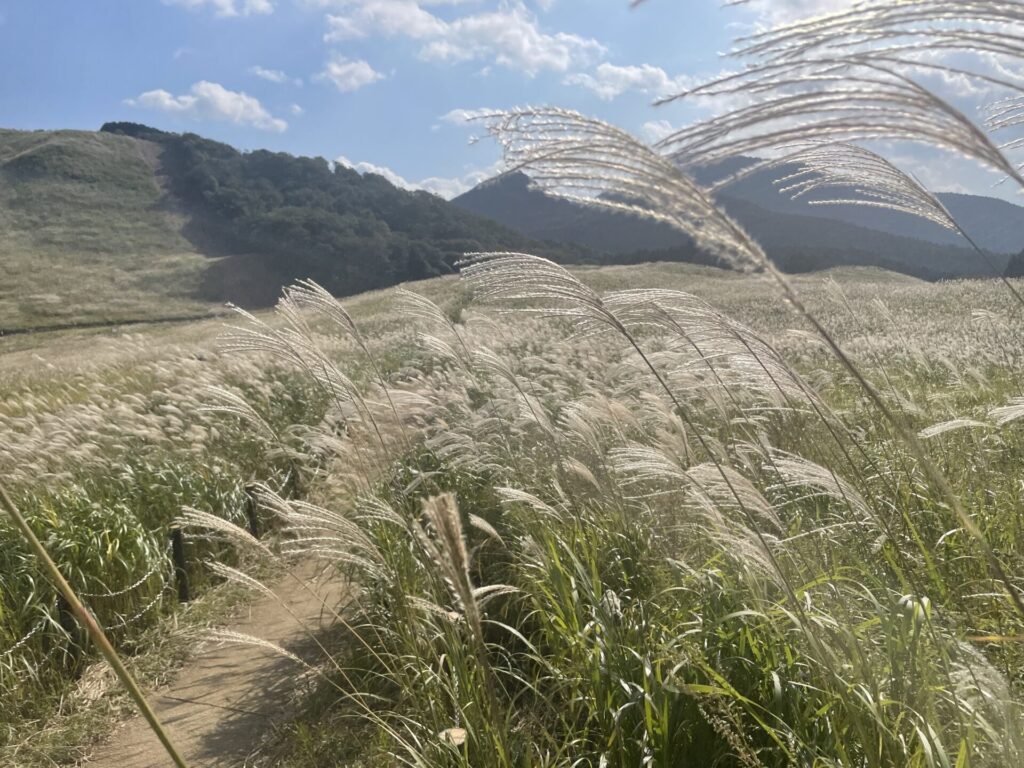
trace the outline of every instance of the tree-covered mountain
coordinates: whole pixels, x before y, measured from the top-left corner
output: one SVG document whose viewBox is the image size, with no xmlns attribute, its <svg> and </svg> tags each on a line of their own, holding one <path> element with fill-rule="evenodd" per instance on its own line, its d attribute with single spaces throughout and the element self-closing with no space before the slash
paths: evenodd
<svg viewBox="0 0 1024 768">
<path fill-rule="evenodd" d="M 337 294 L 345 295 L 451 272 L 456 261 L 468 251 L 532 248 L 569 261 L 579 255 L 564 248 L 545 248 L 489 219 L 465 211 L 432 194 L 398 189 L 380 175 L 364 174 L 321 158 L 300 157 L 263 150 L 244 152 L 190 133 L 172 134 L 134 123 L 107 123 L 100 130 L 158 144 L 160 148 L 160 170 L 171 198 L 189 218 L 183 232 L 201 253 L 228 258 L 207 276 L 203 290 L 209 298 L 232 298 L 233 293 L 248 294 L 249 303 L 265 303 L 277 295 L 281 286 L 309 276 Z M 252 284 L 252 275 L 259 275 L 259 285 Z"/>
<path fill-rule="evenodd" d="M 786 271 L 808 271 L 846 265 L 877 266 L 927 279 L 968 276 L 991 276 L 991 270 L 974 251 L 958 243 L 892 233 L 884 224 L 873 226 L 872 210 L 850 206 L 812 206 L 788 200 L 768 181 L 773 209 L 760 204 L 767 199 L 764 174 L 755 174 L 719 195 L 719 203 L 754 235 L 772 259 Z M 487 181 L 453 200 L 454 204 L 507 225 L 529 238 L 581 245 L 594 250 L 605 261 L 671 260 L 713 263 L 713 259 L 697 251 L 691 239 L 664 224 L 605 209 L 592 208 L 553 197 L 533 187 L 522 173 L 510 173 Z M 749 161 L 741 157 L 723 166 L 701 171 L 699 180 L 707 183 L 742 169 Z M 977 211 L 964 226 L 980 227 L 989 211 L 978 202 L 988 199 L 968 197 L 966 208 Z M 1004 251 L 989 256 L 1001 271 L 1009 259 Z M 867 215 L 861 225 L 843 219 Z M 825 214 L 835 209 L 839 215 L 831 218 Z M 911 227 L 904 221 L 898 220 L 899 227 Z M 1005 239 L 1014 228 L 1007 227 Z"/>
</svg>

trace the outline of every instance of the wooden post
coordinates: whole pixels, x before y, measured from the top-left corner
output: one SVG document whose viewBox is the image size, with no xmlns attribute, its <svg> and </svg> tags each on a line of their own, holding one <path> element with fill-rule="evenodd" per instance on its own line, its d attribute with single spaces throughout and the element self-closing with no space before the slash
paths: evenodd
<svg viewBox="0 0 1024 768">
<path fill-rule="evenodd" d="M 175 578 L 179 602 L 188 602 L 190 598 L 187 567 L 184 549 L 184 535 L 180 528 L 174 528 L 171 532 L 172 554 L 175 570 Z"/>
<path fill-rule="evenodd" d="M 247 498 L 245 510 L 248 522 L 249 531 L 254 538 L 260 539 L 260 525 L 258 513 L 258 507 L 254 492 L 254 487 L 251 485 L 246 485 L 245 490 Z"/>
<path fill-rule="evenodd" d="M 67 635 L 69 644 L 65 647 L 64 664 L 67 669 L 76 669 L 83 655 L 88 636 L 77 620 L 71 606 L 63 595 L 58 592 L 57 598 L 58 614 L 59 623 Z"/>
</svg>

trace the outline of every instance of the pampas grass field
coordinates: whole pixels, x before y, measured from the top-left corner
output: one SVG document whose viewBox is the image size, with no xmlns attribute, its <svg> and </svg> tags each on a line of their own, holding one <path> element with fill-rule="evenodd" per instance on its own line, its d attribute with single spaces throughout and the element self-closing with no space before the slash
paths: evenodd
<svg viewBox="0 0 1024 768">
<path fill-rule="evenodd" d="M 4 403 L 3 474 L 49 549 L 124 653 L 144 652 L 135 640 L 176 608 L 165 533 L 184 505 L 244 527 L 245 484 L 253 483 L 267 527 L 275 532 L 260 558 L 319 558 L 361 587 L 358 603 L 345 617 L 355 639 L 325 649 L 317 669 L 316 715 L 273 734 L 265 746 L 267 765 L 1016 765 L 1021 751 L 1021 621 L 975 542 L 928 486 L 928 478 L 849 375 L 810 330 L 775 300 L 771 284 L 708 268 L 672 265 L 575 270 L 507 256 L 480 263 L 495 271 L 511 257 L 516 270 L 540 269 L 623 320 L 621 330 L 593 323 L 592 311 L 538 317 L 542 300 L 484 302 L 489 287 L 451 277 L 347 301 L 344 308 L 309 286 L 291 294 L 278 314 L 244 320 L 233 331 L 210 325 L 81 343 L 81 356 L 44 365 L 45 349 L 8 353 L 15 394 Z M 995 281 L 933 285 L 875 270 L 848 270 L 793 279 L 811 311 L 821 318 L 889 404 L 921 435 L 929 459 L 941 468 L 1010 573 L 1020 574 L 1021 484 L 1016 472 L 1024 449 L 1015 420 L 1022 349 L 1014 299 Z M 10 749 L 46 721 L 56 696 L 74 708 L 74 679 L 92 658 L 13 530 L 5 528 L 3 635 L 21 641 L 4 655 L 5 720 Z M 252 564 L 252 548 L 220 533 L 219 524 L 192 514 L 182 521 L 195 548 L 196 584 L 239 579 L 205 560 Z M 660 285 L 664 292 L 635 301 L 642 285 Z M 286 478 L 301 475 L 300 498 Z"/>
<path fill-rule="evenodd" d="M 490 768 L 601 768 L 739 766 L 1010 768 L 1024 764 L 1024 404 L 1021 284 L 1008 279 L 931 284 L 863 268 L 797 277 L 782 274 L 755 241 L 691 177 L 690 168 L 749 152 L 763 159 L 756 167 L 799 166 L 779 181 L 780 194 L 914 213 L 971 240 L 932 193 L 883 155 L 892 142 L 915 142 L 957 153 L 1024 187 L 1016 160 L 1024 86 L 985 62 L 1024 60 L 1021 2 L 868 1 L 844 11 L 749 35 L 732 52 L 741 69 L 668 99 L 718 98 L 729 108 L 650 145 L 600 120 L 559 108 L 527 108 L 479 116 L 508 165 L 552 195 L 657 220 L 684 231 L 731 270 L 672 265 L 570 270 L 527 253 L 467 254 L 456 276 L 339 302 L 311 281 L 289 287 L 273 313 L 131 337 L 82 336 L 66 362 L 32 348 L 9 352 L 1 381 L 9 395 L 0 406 L 0 475 L 47 557 L 34 557 L 13 525 L 0 524 L 0 712 L 2 748 L 18 754 L 58 708 L 75 707 L 75 682 L 96 656 L 41 568 L 50 556 L 123 654 L 145 653 L 144 631 L 176 615 L 168 533 L 184 530 L 196 589 L 226 581 L 265 595 L 259 566 L 314 559 L 351 583 L 352 604 L 327 607 L 346 631 L 310 663 L 288 655 L 315 686 L 289 724 L 263 735 L 255 762 L 294 768 L 331 765 Z M 1008 94 L 978 123 L 922 83 L 936 73 L 979 80 Z M 258 542 L 246 529 L 245 508 L 256 509 L 267 536 Z M 233 631 L 219 631 L 218 641 L 267 645 Z"/>
</svg>

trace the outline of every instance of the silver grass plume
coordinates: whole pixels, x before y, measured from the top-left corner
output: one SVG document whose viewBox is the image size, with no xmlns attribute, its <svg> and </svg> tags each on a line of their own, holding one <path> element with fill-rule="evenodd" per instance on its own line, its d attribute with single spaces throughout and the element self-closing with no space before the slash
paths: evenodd
<svg viewBox="0 0 1024 768">
<path fill-rule="evenodd" d="M 858 3 L 851 8 L 782 25 L 739 39 L 731 53 L 732 57 L 752 59 L 759 68 L 837 56 L 869 64 L 874 63 L 907 71 L 912 70 L 931 71 L 944 76 L 963 76 L 998 88 L 1021 93 L 1021 80 L 999 64 L 1000 60 L 1024 58 L 1024 15 L 1018 0 L 872 0 Z M 996 61 L 997 76 L 989 68 L 964 64 L 967 55 L 986 63 Z M 956 56 L 955 63 L 943 63 L 943 57 Z M 732 5 L 746 4 L 747 0 L 733 0 Z"/>
<path fill-rule="evenodd" d="M 201 397 L 206 404 L 197 409 L 201 412 L 217 413 L 236 416 L 267 436 L 273 441 L 282 443 L 280 435 L 246 399 L 236 392 L 232 391 L 220 386 L 213 386 L 202 390 Z"/>
<path fill-rule="evenodd" d="M 446 493 L 423 501 L 422 514 L 431 532 L 419 525 L 416 532 L 422 546 L 438 569 L 466 619 L 477 641 L 483 644 L 482 618 L 473 594 L 473 587 L 470 574 L 470 558 L 465 542 L 459 509 L 453 493 Z"/>
<path fill-rule="evenodd" d="M 995 420 L 997 425 L 1002 426 L 1024 418 L 1024 397 L 1011 398 L 1009 404 L 993 409 L 989 412 L 989 417 Z"/>
<path fill-rule="evenodd" d="M 675 164 L 632 135 L 607 123 L 572 111 L 553 108 L 530 108 L 492 114 L 484 117 L 489 132 L 501 145 L 508 171 L 520 170 L 527 174 L 539 189 L 561 198 L 632 214 L 666 223 L 690 235 L 700 247 L 738 268 L 761 269 L 767 261 L 762 249 L 741 227 L 718 207 L 709 193 L 693 181 Z"/>
<path fill-rule="evenodd" d="M 870 507 L 858 491 L 846 480 L 831 470 L 802 457 L 776 450 L 770 466 L 777 472 L 780 482 L 771 489 L 801 490 L 804 494 L 799 500 L 818 497 L 829 498 L 847 506 L 858 519 L 854 522 L 862 523 L 867 521 L 872 515 Z"/>
<path fill-rule="evenodd" d="M 513 302 L 529 302 L 520 311 L 532 312 L 547 316 L 564 317 L 589 328 L 596 324 L 622 331 L 622 326 L 614 314 L 607 309 L 599 295 L 576 278 L 563 267 L 547 259 L 523 253 L 469 253 L 461 264 L 461 276 L 471 287 L 477 300 L 484 303 Z M 477 358 L 485 365 L 492 362 L 493 354 L 489 358 L 478 353 Z M 505 376 L 501 363 L 493 367 L 496 373 Z"/>
<path fill-rule="evenodd" d="M 663 101 L 687 97 L 725 96 L 752 99 L 751 103 L 676 132 L 660 141 L 654 148 L 684 166 L 707 164 L 742 154 L 755 154 L 804 143 L 857 142 L 876 140 L 896 140 L 916 142 L 939 147 L 974 160 L 1024 185 L 1024 177 L 990 138 L 963 113 L 925 87 L 893 69 L 851 58 L 832 58 L 752 67 L 742 72 L 716 79 Z"/>
<path fill-rule="evenodd" d="M 679 490 L 678 485 L 685 483 L 688 479 L 686 471 L 676 458 L 668 456 L 665 452 L 656 448 L 639 444 L 634 444 L 626 447 L 616 448 L 609 451 L 608 455 L 612 469 L 624 485 L 656 483 L 669 483 L 673 486 L 659 493 L 673 493 Z"/>
<path fill-rule="evenodd" d="M 996 131 L 1019 127 L 1024 124 L 1024 97 L 1017 96 L 994 102 L 986 107 L 986 114 L 985 125 L 989 130 Z M 1019 137 L 1003 144 L 1003 149 L 1018 149 L 1024 146 L 1024 137 Z"/>
<path fill-rule="evenodd" d="M 383 576 L 383 558 L 373 540 L 359 524 L 338 513 L 307 502 L 285 499 L 265 485 L 257 485 L 254 491 L 255 498 L 262 509 L 272 512 L 282 521 L 284 538 L 281 544 L 281 553 L 319 557 L 357 568 L 364 573 L 375 578 Z"/>
<path fill-rule="evenodd" d="M 322 314 L 356 342 L 364 352 L 368 354 L 365 340 L 350 314 L 333 295 L 314 281 L 308 280 L 301 280 L 285 289 L 283 303 L 290 304 L 294 307 L 314 310 Z"/>
<path fill-rule="evenodd" d="M 1015 700 L 1007 679 L 979 650 L 964 642 L 958 642 L 958 652 L 952 662 L 951 679 L 955 687 L 950 696 L 964 713 L 971 717 L 974 724 L 984 731 L 989 738 L 991 744 L 999 750 L 998 757 L 999 765 L 1019 765 L 1024 755 L 1024 721 L 1021 716 L 1021 705 Z"/>
<path fill-rule="evenodd" d="M 275 328 L 250 313 L 236 308 L 237 312 L 247 321 L 247 325 L 230 328 L 220 339 L 221 348 L 230 352 L 264 352 L 307 372 L 311 379 L 324 390 L 326 394 L 339 403 L 355 404 L 365 411 L 365 404 L 358 389 L 313 342 L 307 325 L 295 305 L 289 302 L 284 302 L 278 306 L 279 313 L 287 322 L 287 327 Z"/>
<path fill-rule="evenodd" d="M 503 505 L 523 504 L 530 508 L 541 516 L 550 518 L 557 521 L 562 521 L 568 518 L 568 512 L 557 509 L 534 495 L 519 489 L 508 487 L 500 487 L 495 489 L 496 494 Z"/>
<path fill-rule="evenodd" d="M 355 518 L 366 523 L 377 522 L 390 524 L 408 529 L 408 521 L 403 517 L 388 503 L 377 496 L 364 495 L 357 498 L 354 513 Z"/>
<path fill-rule="evenodd" d="M 274 600 L 280 600 L 276 593 L 256 578 L 242 571 L 215 560 L 208 560 L 206 564 L 212 573 L 224 579 L 260 593 Z"/>
<path fill-rule="evenodd" d="M 998 276 L 1017 301 L 1024 307 L 1024 298 L 982 248 L 963 230 L 940 200 L 923 186 L 918 180 L 878 154 L 862 147 L 845 143 L 811 145 L 767 164 L 769 170 L 796 164 L 798 169 L 776 180 L 781 192 L 796 200 L 817 192 L 845 192 L 845 196 L 806 199 L 808 205 L 832 205 L 843 204 L 876 207 L 923 218 L 961 236 L 984 261 L 994 276 Z"/>
<path fill-rule="evenodd" d="M 775 532 L 781 532 L 782 524 L 772 506 L 747 479 L 734 470 L 711 464 L 700 464 L 687 470 L 687 488 L 691 509 L 701 514 L 706 534 L 730 557 L 747 567 L 753 567 L 785 590 L 786 578 L 773 552 L 780 544 Z"/>
<path fill-rule="evenodd" d="M 915 179 L 878 154 L 859 146 L 843 143 L 813 145 L 783 157 L 767 165 L 771 170 L 796 164 L 797 169 L 775 181 L 780 191 L 794 200 L 805 198 L 819 192 L 843 191 L 848 195 L 844 197 L 812 197 L 805 201 L 810 205 L 837 205 L 844 204 L 877 207 L 904 213 L 925 219 L 953 232 L 960 232 L 959 227 L 945 206 Z"/>
<path fill-rule="evenodd" d="M 376 360 L 365 339 L 354 320 L 338 299 L 314 281 L 308 279 L 299 281 L 295 284 L 285 289 L 285 294 L 278 306 L 278 312 L 288 318 L 293 326 L 304 331 L 307 337 L 311 337 L 308 327 L 302 322 L 299 310 L 308 309 L 315 311 L 326 317 L 356 343 L 369 363 L 389 405 L 405 442 L 409 446 L 409 439 L 405 432 L 404 420 L 387 382 Z"/>
<path fill-rule="evenodd" d="M 987 428 L 991 426 L 987 423 L 971 419 L 963 418 L 958 418 L 951 420 L 936 424 L 921 430 L 918 434 L 923 439 L 929 439 L 954 431 L 966 429 Z"/>
<path fill-rule="evenodd" d="M 686 346 L 697 352 L 700 364 L 707 367 L 724 386 L 732 385 L 763 392 L 767 396 L 782 395 L 789 406 L 809 405 L 824 415 L 829 410 L 814 391 L 786 361 L 775 348 L 751 329 L 729 317 L 698 297 L 679 291 L 664 289 L 635 289 L 613 292 L 604 297 L 605 303 L 627 328 L 652 328 L 681 338 Z"/>
<path fill-rule="evenodd" d="M 204 511 L 189 507 L 184 507 L 175 522 L 175 526 L 182 529 L 191 528 L 223 535 L 228 541 L 256 551 L 268 557 L 273 558 L 273 554 L 269 548 L 247 531 L 225 519 Z"/>
<path fill-rule="evenodd" d="M 853 7 L 781 25 L 739 39 L 730 55 L 767 61 L 788 61 L 838 53 L 844 55 L 860 54 L 873 59 L 900 59 L 912 66 L 920 63 L 911 57 L 919 53 L 940 51 L 989 54 L 1019 58 L 1024 56 L 1024 9 L 1017 0 L 870 0 L 856 3 Z M 730 5 L 746 4 L 749 0 L 733 0 Z"/>
<path fill-rule="evenodd" d="M 442 577 L 466 620 L 476 644 L 476 651 L 481 664 L 489 669 L 486 657 L 486 644 L 483 632 L 482 608 L 487 601 L 498 595 L 513 593 L 515 589 L 505 585 L 490 585 L 478 588 L 473 586 L 470 574 L 470 555 L 466 545 L 460 512 L 454 495 L 449 492 L 423 500 L 422 511 L 427 527 L 417 526 L 415 530 L 418 538 L 428 556 L 438 568 Z"/>
<path fill-rule="evenodd" d="M 253 635 L 224 629 L 212 629 L 204 632 L 202 636 L 210 641 L 222 644 L 234 644 L 260 648 L 292 661 L 309 671 L 316 671 L 309 664 L 292 652 L 279 645 Z"/>
<path fill-rule="evenodd" d="M 737 513 L 743 513 L 743 523 L 748 525 L 752 521 L 775 533 L 783 531 L 783 525 L 772 505 L 748 479 L 733 469 L 705 463 L 687 469 L 686 473 L 692 491 L 702 498 L 711 501 L 719 509 L 727 509 Z"/>
</svg>

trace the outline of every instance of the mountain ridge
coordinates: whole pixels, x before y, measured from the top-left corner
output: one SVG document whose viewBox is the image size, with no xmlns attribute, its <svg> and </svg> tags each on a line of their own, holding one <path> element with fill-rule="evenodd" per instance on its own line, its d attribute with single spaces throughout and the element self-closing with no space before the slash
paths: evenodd
<svg viewBox="0 0 1024 768">
<path fill-rule="evenodd" d="M 808 205 L 782 196 L 763 172 L 751 175 L 718 195 L 719 203 L 756 237 L 773 260 L 786 271 L 809 271 L 843 265 L 878 266 L 929 280 L 960 277 L 992 277 L 992 268 L 961 239 L 943 237 L 947 231 L 927 221 L 918 222 L 908 215 L 886 211 L 880 224 L 869 218 L 875 209 L 859 206 Z M 451 201 L 472 212 L 491 217 L 526 236 L 541 240 L 579 244 L 618 259 L 634 261 L 637 250 L 669 260 L 715 263 L 705 254 L 700 254 L 690 238 L 666 225 L 625 213 L 562 200 L 531 186 L 525 174 L 515 172 L 490 179 Z M 966 208 L 975 211 L 965 229 L 979 230 L 977 239 L 992 244 L 991 226 L 985 226 L 985 216 L 999 218 L 999 213 L 976 213 L 984 198 L 966 196 Z M 719 168 L 700 169 L 694 174 L 700 183 L 710 184 L 743 168 L 746 159 L 738 158 Z M 1006 248 L 988 254 L 999 272 L 1005 267 L 1017 243 L 1003 234 L 996 235 Z M 994 203 L 1006 205 L 1021 222 L 1019 234 L 1012 224 L 1007 229 L 1019 235 L 1024 250 L 1024 208 L 991 198 Z M 922 224 L 942 232 L 941 236 L 924 229 L 926 236 L 916 237 L 899 232 L 920 232 Z M 786 169 L 778 170 L 776 176 L 786 175 Z M 959 208 L 965 209 L 964 201 L 958 198 Z M 773 197 L 765 198 L 769 187 Z"/>
</svg>

